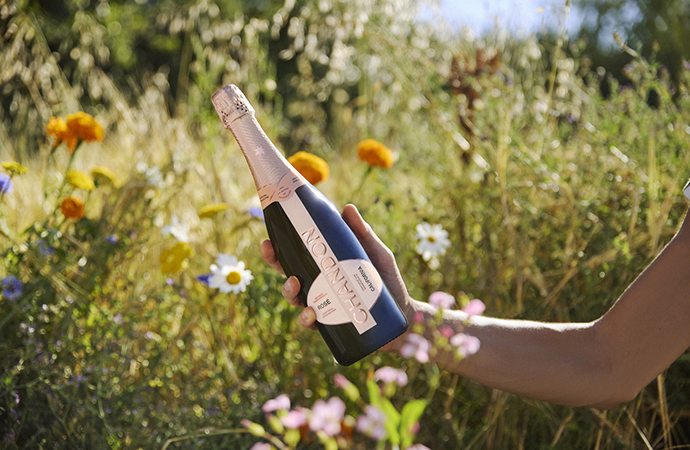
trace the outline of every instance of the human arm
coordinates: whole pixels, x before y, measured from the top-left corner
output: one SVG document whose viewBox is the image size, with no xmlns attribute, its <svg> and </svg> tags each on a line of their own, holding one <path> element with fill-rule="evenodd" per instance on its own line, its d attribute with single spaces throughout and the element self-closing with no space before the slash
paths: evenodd
<svg viewBox="0 0 690 450">
<path fill-rule="evenodd" d="M 690 263 L 690 221 L 687 217 L 678 233 L 654 261 L 629 287 L 605 315 L 591 323 L 550 323 L 502 319 L 477 316 L 467 317 L 462 311 L 448 310 L 443 312 L 443 324 L 479 338 L 482 347 L 478 353 L 459 361 L 449 352 L 439 351 L 431 359 L 440 367 L 491 387 L 528 397 L 562 404 L 606 408 L 631 399 L 690 346 Z M 408 293 L 391 252 L 376 236 L 352 205 L 347 205 L 343 211 L 343 217 L 360 241 L 408 318 L 412 319 L 420 311 L 430 324 L 436 311 L 429 304 L 413 300 Z M 284 286 L 283 294 L 292 304 L 299 305 L 296 295 L 300 288 L 297 280 L 291 277 Z M 261 245 L 265 261 L 279 269 L 269 241 Z M 301 325 L 313 328 L 315 316 L 309 307 L 300 314 Z M 406 339 L 404 334 L 383 349 L 398 352 Z"/>
</svg>

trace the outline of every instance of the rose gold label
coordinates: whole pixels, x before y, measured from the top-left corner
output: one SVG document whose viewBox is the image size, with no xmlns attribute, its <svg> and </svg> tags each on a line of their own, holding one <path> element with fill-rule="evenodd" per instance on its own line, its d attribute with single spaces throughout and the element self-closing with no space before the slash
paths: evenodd
<svg viewBox="0 0 690 450">
<path fill-rule="evenodd" d="M 282 202 L 290 198 L 294 193 L 297 188 L 307 183 L 307 181 L 298 173 L 287 171 L 277 184 L 265 186 L 257 191 L 261 202 L 262 207 L 264 210 L 267 206 L 276 201 Z"/>
<path fill-rule="evenodd" d="M 314 281 L 307 295 L 307 304 L 313 308 L 320 323 L 333 325 L 351 322 L 360 334 L 377 325 L 370 311 L 382 291 L 383 283 L 380 276 L 371 263 L 360 259 L 338 261 L 331 249 L 298 196 L 290 194 L 285 200 L 280 201 L 281 205 L 299 234 L 312 257 L 322 271 Z"/>
</svg>

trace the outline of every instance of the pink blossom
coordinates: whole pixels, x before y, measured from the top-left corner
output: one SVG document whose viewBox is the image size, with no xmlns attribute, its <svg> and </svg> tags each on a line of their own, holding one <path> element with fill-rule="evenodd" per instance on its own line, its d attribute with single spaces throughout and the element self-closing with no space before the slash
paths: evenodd
<svg viewBox="0 0 690 450">
<path fill-rule="evenodd" d="M 455 334 L 455 330 L 451 327 L 447 325 L 445 325 L 440 328 L 440 335 L 446 338 L 449 338 Z"/>
<path fill-rule="evenodd" d="M 257 442 L 249 449 L 252 450 L 270 450 L 273 448 L 270 444 L 263 442 Z"/>
<path fill-rule="evenodd" d="M 424 315 L 422 311 L 416 311 L 413 317 L 413 321 L 416 323 L 423 323 L 424 321 Z"/>
<path fill-rule="evenodd" d="M 455 298 L 451 295 L 447 293 L 441 291 L 437 291 L 432 293 L 429 297 L 429 303 L 436 308 L 449 309 L 455 304 Z"/>
<path fill-rule="evenodd" d="M 385 383 L 395 383 L 401 387 L 406 385 L 408 381 L 408 378 L 404 370 L 400 370 L 387 366 L 377 369 L 374 375 L 374 381 L 382 381 Z"/>
<path fill-rule="evenodd" d="M 412 333 L 407 335 L 407 340 L 400 350 L 401 355 L 408 358 L 413 356 L 420 362 L 425 363 L 429 361 L 429 357 L 430 343 L 422 336 L 418 334 Z"/>
<path fill-rule="evenodd" d="M 332 397 L 327 401 L 319 400 L 312 406 L 312 413 L 309 422 L 310 429 L 315 432 L 322 431 L 329 436 L 333 436 L 337 434 L 341 431 L 341 422 L 344 418 L 345 408 L 344 402 L 339 397 Z"/>
<path fill-rule="evenodd" d="M 263 405 L 262 410 L 267 413 L 279 410 L 290 410 L 291 405 L 289 397 L 285 394 L 282 394 L 277 397 L 273 399 L 269 400 Z"/>
<path fill-rule="evenodd" d="M 342 389 L 346 388 L 352 384 L 344 375 L 338 373 L 334 375 L 334 381 L 336 385 Z"/>
<path fill-rule="evenodd" d="M 288 414 L 280 418 L 280 422 L 287 428 L 292 429 L 297 429 L 306 424 L 307 422 L 307 414 L 308 410 L 304 408 L 300 408 L 293 410 L 289 411 Z"/>
<path fill-rule="evenodd" d="M 357 430 L 378 441 L 386 437 L 385 423 L 386 418 L 383 412 L 377 408 L 371 405 L 366 405 L 365 414 L 361 415 L 357 418 L 356 427 Z"/>
<path fill-rule="evenodd" d="M 408 447 L 407 446 L 405 450 L 430 450 L 430 449 L 422 444 L 415 444 L 413 445 Z"/>
<path fill-rule="evenodd" d="M 485 304 L 481 300 L 477 299 L 473 299 L 465 306 L 461 310 L 470 316 L 475 315 L 480 315 L 484 312 L 485 308 Z"/>
<path fill-rule="evenodd" d="M 480 343 L 479 339 L 473 336 L 467 335 L 463 333 L 459 333 L 450 338 L 450 344 L 457 348 L 458 354 L 462 357 L 470 356 L 478 352 L 480 348 Z"/>
</svg>

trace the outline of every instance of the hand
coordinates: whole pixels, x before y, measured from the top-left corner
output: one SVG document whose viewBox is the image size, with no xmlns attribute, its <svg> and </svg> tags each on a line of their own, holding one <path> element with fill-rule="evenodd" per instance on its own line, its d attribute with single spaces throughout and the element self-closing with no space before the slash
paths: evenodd
<svg viewBox="0 0 690 450">
<path fill-rule="evenodd" d="M 350 227 L 381 276 L 392 297 L 397 301 L 403 312 L 411 324 L 414 313 L 413 306 L 414 301 L 410 298 L 392 252 L 376 235 L 368 224 L 363 219 L 354 205 L 348 204 L 343 209 L 342 216 L 346 224 Z M 302 307 L 301 301 L 297 298 L 300 288 L 299 282 L 296 277 L 289 277 L 282 287 L 282 294 L 291 305 Z M 262 258 L 270 265 L 279 272 L 284 273 L 277 259 L 270 241 L 266 239 L 261 245 Z M 299 317 L 300 324 L 304 327 L 312 330 L 316 329 L 316 317 L 312 307 L 305 307 Z M 394 344 L 402 339 L 399 338 L 383 347 L 384 350 L 392 350 L 398 346 Z"/>
</svg>

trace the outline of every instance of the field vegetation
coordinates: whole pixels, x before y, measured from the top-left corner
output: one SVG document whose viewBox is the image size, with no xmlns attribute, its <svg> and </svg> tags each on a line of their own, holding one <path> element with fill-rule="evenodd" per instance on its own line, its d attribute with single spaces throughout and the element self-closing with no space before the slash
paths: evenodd
<svg viewBox="0 0 690 450">
<path fill-rule="evenodd" d="M 238 147 L 213 110 L 210 96 L 224 84 L 239 84 L 256 108 L 260 123 L 287 156 L 303 150 L 327 161 L 331 175 L 316 186 L 341 208 L 351 201 L 394 252 L 413 298 L 423 299 L 440 290 L 462 302 L 479 297 L 490 316 L 556 321 L 591 321 L 604 313 L 673 235 L 688 206 L 680 191 L 690 175 L 690 67 L 686 61 L 675 82 L 653 58 L 629 57 L 624 79 L 614 78 L 583 54 L 584 44 L 559 33 L 553 39 L 495 30 L 480 37 L 416 19 L 419 3 L 406 0 L 291 0 L 259 10 L 230 2 L 71 0 L 54 14 L 39 2 L 0 2 L 0 161 L 4 163 L 0 187 L 0 443 L 6 449 L 407 448 L 414 443 L 433 449 L 690 449 L 690 356 L 687 352 L 632 401 L 607 411 L 552 405 L 493 390 L 416 360 L 378 352 L 349 367 L 338 366 L 319 335 L 299 327 L 296 310 L 280 296 L 284 277 L 263 263 L 258 249 L 266 234 L 252 178 Z M 234 256 L 251 274 L 245 289 L 226 292 L 208 285 L 220 255 Z M 443 254 L 419 255 L 417 228 L 422 222 L 443 227 L 451 244 Z M 371 138 L 392 150 L 395 160 L 390 168 L 372 167 L 358 158 L 357 144 Z M 285 409 L 310 414 L 299 407 L 337 418 L 313 428 L 289 422 Z M 402 372 L 379 371 L 389 365 Z"/>
</svg>

